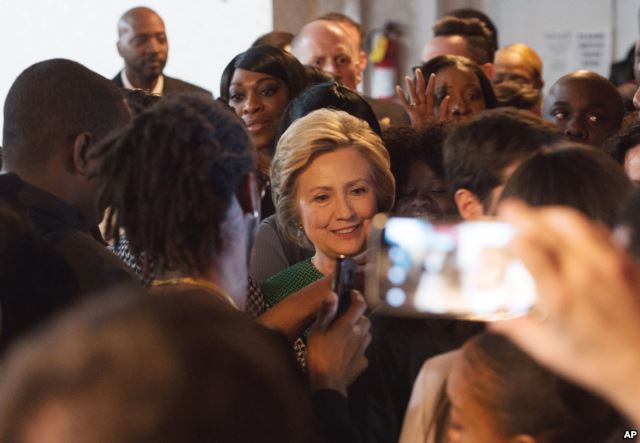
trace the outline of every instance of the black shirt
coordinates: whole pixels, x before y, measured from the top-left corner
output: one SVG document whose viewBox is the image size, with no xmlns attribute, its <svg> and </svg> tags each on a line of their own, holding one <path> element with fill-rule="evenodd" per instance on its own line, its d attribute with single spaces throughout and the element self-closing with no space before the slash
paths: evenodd
<svg viewBox="0 0 640 443">
<path fill-rule="evenodd" d="M 82 219 L 77 211 L 63 200 L 43 190 L 24 182 L 14 174 L 0 174 L 0 198 L 22 206 L 41 238 L 63 257 L 71 269 L 79 295 L 102 291 L 117 285 L 134 283 L 138 281 L 124 263 L 108 250 L 96 226 Z"/>
</svg>

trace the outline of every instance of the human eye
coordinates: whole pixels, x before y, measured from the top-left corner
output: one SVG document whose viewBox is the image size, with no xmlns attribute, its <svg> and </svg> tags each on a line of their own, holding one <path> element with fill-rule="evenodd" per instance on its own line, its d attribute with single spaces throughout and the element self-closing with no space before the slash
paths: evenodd
<svg viewBox="0 0 640 443">
<path fill-rule="evenodd" d="M 131 40 L 131 44 L 135 47 L 139 47 L 145 44 L 147 40 L 147 37 L 142 35 L 138 35 L 140 36 L 136 36 Z"/>
<path fill-rule="evenodd" d="M 441 103 L 448 94 L 448 91 L 446 87 L 442 87 L 437 89 L 436 89 L 434 93 L 434 97 L 438 105 Z"/>
<path fill-rule="evenodd" d="M 321 58 L 317 58 L 313 60 L 312 65 L 319 68 L 323 66 L 323 64 L 324 60 Z"/>
<path fill-rule="evenodd" d="M 355 196 L 359 196 L 364 195 L 368 193 L 368 188 L 364 186 L 360 186 L 356 187 L 351 190 L 351 194 Z"/>
<path fill-rule="evenodd" d="M 157 33 L 156 39 L 161 43 L 166 43 L 167 39 L 166 34 L 164 33 L 159 33 L 158 35 Z"/>
<path fill-rule="evenodd" d="M 260 93 L 262 96 L 271 96 L 277 93 L 278 91 L 278 86 L 275 84 L 269 84 L 261 88 Z"/>
<path fill-rule="evenodd" d="M 566 120 L 568 116 L 568 114 L 565 110 L 561 109 L 553 109 L 551 112 L 552 117 L 558 120 Z"/>
<path fill-rule="evenodd" d="M 475 88 L 468 91 L 467 96 L 468 99 L 473 101 L 478 100 L 482 98 L 482 95 L 480 90 L 476 88 Z"/>
<path fill-rule="evenodd" d="M 350 57 L 349 57 L 346 55 L 340 55 L 336 57 L 336 63 L 339 65 L 346 65 L 350 63 L 351 61 Z"/>
<path fill-rule="evenodd" d="M 313 196 L 312 201 L 318 203 L 324 203 L 328 201 L 329 199 L 329 195 L 324 193 L 320 193 L 322 194 L 317 194 Z"/>
<path fill-rule="evenodd" d="M 604 116 L 597 114 L 588 114 L 588 116 L 587 117 L 589 122 L 593 124 L 600 124 L 604 122 L 605 120 Z"/>
<path fill-rule="evenodd" d="M 244 93 L 241 91 L 232 91 L 234 90 L 230 91 L 229 100 L 229 101 L 234 102 L 238 102 L 243 100 L 244 98 Z"/>
</svg>

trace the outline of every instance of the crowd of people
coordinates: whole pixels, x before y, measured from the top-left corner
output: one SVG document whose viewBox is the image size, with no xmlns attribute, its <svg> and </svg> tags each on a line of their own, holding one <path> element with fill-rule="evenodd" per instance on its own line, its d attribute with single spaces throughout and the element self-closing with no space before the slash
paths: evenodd
<svg viewBox="0 0 640 443">
<path fill-rule="evenodd" d="M 162 17 L 147 7 L 127 10 L 118 23 L 118 50 L 125 66 L 111 81 L 70 59 L 43 60 L 28 67 L 14 80 L 4 103 L 0 185 L 0 441 L 7 442 L 402 442 L 610 442 L 629 436 L 640 426 L 640 351 L 640 194 L 633 189 L 639 181 L 640 125 L 613 82 L 586 69 L 565 74 L 543 95 L 543 65 L 535 50 L 519 42 L 500 47 L 497 28 L 485 14 L 471 9 L 455 10 L 438 21 L 417 65 L 397 88 L 397 100 L 378 100 L 357 92 L 367 61 L 362 26 L 345 15 L 330 12 L 303 26 L 297 34 L 270 32 L 227 63 L 217 94 L 164 74 L 169 44 Z M 338 256 L 352 257 L 361 269 L 367 264 L 368 236 L 377 213 L 427 218 L 432 221 L 504 219 L 518 229 L 512 248 L 536 281 L 538 301 L 529 316 L 488 323 L 446 317 L 394 317 L 368 307 L 360 271 L 345 311 L 332 287 Z"/>
</svg>

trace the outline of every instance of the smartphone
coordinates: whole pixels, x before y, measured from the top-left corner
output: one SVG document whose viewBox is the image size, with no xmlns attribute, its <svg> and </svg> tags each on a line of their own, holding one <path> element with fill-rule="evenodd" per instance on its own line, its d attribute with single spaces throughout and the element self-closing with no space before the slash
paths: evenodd
<svg viewBox="0 0 640 443">
<path fill-rule="evenodd" d="M 339 255 L 336 260 L 335 273 L 332 289 L 338 296 L 338 307 L 336 316 L 340 316 L 347 311 L 351 303 L 351 293 L 355 286 L 356 275 L 357 269 L 357 265 L 355 261 L 343 255 Z"/>
<path fill-rule="evenodd" d="M 534 280 L 521 261 L 514 257 L 508 245 L 516 234 L 515 228 L 507 223 L 496 221 L 486 221 L 451 223 L 432 223 L 422 218 L 390 217 L 378 215 L 373 221 L 369 239 L 369 252 L 367 260 L 365 294 L 370 305 L 378 309 L 401 315 L 422 316 L 441 316 L 471 320 L 488 321 L 512 318 L 526 314 L 535 305 L 536 293 Z"/>
</svg>

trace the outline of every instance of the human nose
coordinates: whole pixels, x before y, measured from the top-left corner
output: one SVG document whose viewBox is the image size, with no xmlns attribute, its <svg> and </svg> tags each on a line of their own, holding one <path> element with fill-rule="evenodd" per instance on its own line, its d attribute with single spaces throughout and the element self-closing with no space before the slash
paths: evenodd
<svg viewBox="0 0 640 443">
<path fill-rule="evenodd" d="M 257 94 L 252 93 L 254 92 L 249 92 L 246 97 L 246 99 L 243 105 L 242 111 L 246 114 L 251 114 L 256 112 L 261 109 L 261 102 Z"/>
<path fill-rule="evenodd" d="M 349 220 L 354 218 L 356 214 L 354 210 L 351 202 L 348 196 L 344 195 L 337 199 L 336 207 L 335 210 L 336 218 L 342 220 Z"/>
<path fill-rule="evenodd" d="M 464 99 L 457 99 L 451 106 L 451 112 L 452 116 L 456 117 L 460 117 L 468 114 L 470 109 L 468 105 Z"/>
<path fill-rule="evenodd" d="M 588 134 L 578 116 L 574 116 L 576 117 L 571 118 L 567 124 L 565 128 L 564 133 L 567 137 L 574 139 L 581 140 L 585 140 L 588 138 Z"/>
<path fill-rule="evenodd" d="M 325 72 L 326 72 L 332 75 L 336 81 L 339 81 L 339 72 L 338 68 L 336 64 L 332 59 L 327 59 L 329 60 L 325 61 L 321 69 Z"/>
</svg>

